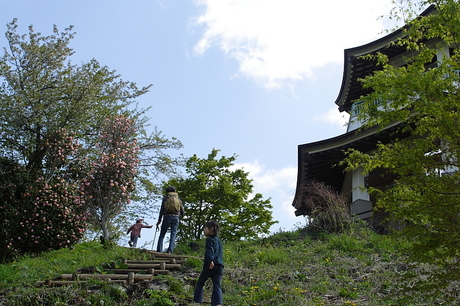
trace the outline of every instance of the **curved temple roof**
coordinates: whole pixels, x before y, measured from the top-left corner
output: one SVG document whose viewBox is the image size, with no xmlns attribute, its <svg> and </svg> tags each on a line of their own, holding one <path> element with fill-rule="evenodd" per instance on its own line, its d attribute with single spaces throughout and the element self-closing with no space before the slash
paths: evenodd
<svg viewBox="0 0 460 306">
<path fill-rule="evenodd" d="M 386 55 L 390 58 L 403 53 L 407 50 L 404 47 L 392 44 L 404 35 L 403 27 L 394 32 L 375 41 L 357 47 L 346 49 L 344 51 L 344 65 L 342 83 L 338 96 L 335 102 L 339 107 L 340 112 L 345 111 L 349 112 L 353 101 L 359 99 L 360 97 L 369 93 L 370 92 L 362 87 L 359 79 L 367 76 L 380 69 L 375 61 L 367 60 L 360 58 L 361 56 L 380 52 Z M 435 10 L 435 6 L 430 6 L 419 16 L 425 16 L 430 14 Z"/>
</svg>

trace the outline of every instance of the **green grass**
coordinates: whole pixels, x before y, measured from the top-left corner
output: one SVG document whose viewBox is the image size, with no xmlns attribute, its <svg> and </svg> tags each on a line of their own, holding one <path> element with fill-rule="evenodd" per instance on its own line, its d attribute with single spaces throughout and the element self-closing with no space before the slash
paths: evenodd
<svg viewBox="0 0 460 306">
<path fill-rule="evenodd" d="M 389 236 L 378 235 L 364 228 L 356 228 L 345 234 L 332 234 L 310 235 L 301 229 L 291 232 L 280 232 L 269 237 L 253 241 L 228 242 L 224 244 L 225 267 L 223 285 L 225 305 L 289 306 L 306 305 L 380 305 L 458 305 L 458 292 L 443 291 L 411 292 L 405 288 L 418 282 L 433 270 L 432 266 L 409 264 L 404 254 L 408 244 Z M 147 255 L 139 250 L 120 247 L 106 248 L 96 243 L 84 243 L 75 246 L 73 250 L 66 249 L 50 252 L 36 258 L 25 258 L 9 264 L 0 265 L 0 290 L 5 292 L 10 305 L 186 305 L 193 294 L 194 283 L 202 266 L 202 260 L 193 257 L 186 263 L 181 275 L 155 277 L 156 281 L 167 285 L 168 291 L 146 289 L 142 292 L 130 293 L 102 282 L 91 284 L 92 291 L 83 286 L 47 289 L 33 287 L 34 282 L 56 277 L 63 273 L 73 273 L 79 268 L 94 266 L 101 269 L 109 263 L 118 262 L 123 258 L 142 259 Z M 192 256 L 202 256 L 204 242 L 199 241 L 200 250 L 195 252 L 190 251 L 187 243 L 178 243 L 177 252 Z M 210 300 L 211 284 L 206 284 L 205 299 Z"/>
<path fill-rule="evenodd" d="M 64 273 L 74 273 L 77 269 L 95 266 L 102 266 L 108 263 L 116 261 L 123 258 L 130 258 L 142 256 L 136 251 L 131 249 L 118 247 L 107 248 L 97 243 L 83 243 L 77 245 L 72 249 L 61 249 L 57 251 L 52 251 L 41 254 L 41 256 L 33 258 L 29 257 L 24 257 L 17 261 L 4 265 L 0 265 L 0 290 L 15 287 L 19 287 L 39 281 L 56 277 Z"/>
</svg>

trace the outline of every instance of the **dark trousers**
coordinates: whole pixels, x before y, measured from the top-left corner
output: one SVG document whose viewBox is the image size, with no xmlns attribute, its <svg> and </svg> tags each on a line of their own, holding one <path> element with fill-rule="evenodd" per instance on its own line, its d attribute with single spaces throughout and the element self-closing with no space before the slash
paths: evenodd
<svg viewBox="0 0 460 306">
<path fill-rule="evenodd" d="M 169 246 L 167 250 L 168 253 L 173 253 L 175 246 L 175 242 L 177 231 L 179 224 L 179 216 L 175 215 L 164 215 L 162 223 L 158 242 L 157 247 L 157 251 L 162 253 L 163 249 L 163 244 L 164 238 L 167 232 L 168 228 L 170 228 L 170 237 Z"/>
<path fill-rule="evenodd" d="M 207 280 L 208 280 L 210 277 L 213 283 L 213 288 L 211 300 L 211 306 L 222 305 L 222 291 L 221 282 L 223 274 L 224 267 L 221 265 L 215 265 L 213 269 L 209 269 L 209 266 L 204 266 L 196 285 L 194 293 L 194 302 L 202 303 L 203 295 L 203 288 Z"/>
<path fill-rule="evenodd" d="M 139 236 L 131 235 L 130 240 L 132 243 L 134 248 L 138 247 L 137 246 L 137 244 Z"/>
</svg>

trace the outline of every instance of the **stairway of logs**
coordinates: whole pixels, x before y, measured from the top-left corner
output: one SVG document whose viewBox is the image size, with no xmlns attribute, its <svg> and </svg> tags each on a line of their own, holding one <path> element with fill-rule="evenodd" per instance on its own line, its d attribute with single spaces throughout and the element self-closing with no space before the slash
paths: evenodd
<svg viewBox="0 0 460 306">
<path fill-rule="evenodd" d="M 114 267 L 106 268 L 103 273 L 97 273 L 95 269 L 89 268 L 80 269 L 76 272 L 72 274 L 63 274 L 55 279 L 36 282 L 36 286 L 63 286 L 78 283 L 82 283 L 92 279 L 106 280 L 105 281 L 122 285 L 126 285 L 133 284 L 137 282 L 148 281 L 153 280 L 155 275 L 164 274 L 170 274 L 175 270 L 180 270 L 184 261 L 188 258 L 185 256 L 157 252 L 153 251 L 145 250 L 143 251 L 150 253 L 151 260 L 133 260 L 123 259 L 123 268 L 116 268 L 114 263 Z"/>
</svg>

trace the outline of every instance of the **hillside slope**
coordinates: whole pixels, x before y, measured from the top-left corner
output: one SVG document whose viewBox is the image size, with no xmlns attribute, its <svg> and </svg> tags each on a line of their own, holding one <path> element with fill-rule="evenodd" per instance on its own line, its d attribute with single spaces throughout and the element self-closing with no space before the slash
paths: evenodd
<svg viewBox="0 0 460 306">
<path fill-rule="evenodd" d="M 290 305 L 453 305 L 460 304 L 456 285 L 438 292 L 433 290 L 420 292 L 413 291 L 422 279 L 426 279 L 433 273 L 433 267 L 408 263 L 404 254 L 407 244 L 388 236 L 380 236 L 364 228 L 356 228 L 346 234 L 308 234 L 302 229 L 291 232 L 282 232 L 254 241 L 229 242 L 224 244 L 225 267 L 223 284 L 225 305 Z M 155 276 L 153 280 L 127 285 L 118 285 L 96 280 L 78 285 L 62 287 L 36 287 L 35 282 L 55 277 L 63 273 L 73 273 L 81 268 L 92 267 L 95 271 L 104 273 L 104 266 L 119 265 L 122 259 L 142 260 L 148 257 L 148 252 L 116 246 L 106 247 L 96 243 L 82 243 L 71 250 L 67 249 L 47 253 L 35 258 L 24 258 L 16 262 L 0 266 L 0 291 L 2 295 L 0 305 L 163 305 L 191 305 L 194 284 L 202 265 L 203 241 L 199 241 L 199 250 L 193 252 L 187 243 L 179 243 L 176 253 L 189 256 L 183 268 L 168 275 Z M 211 290 L 210 285 L 206 290 L 205 300 L 209 300 Z"/>
</svg>

